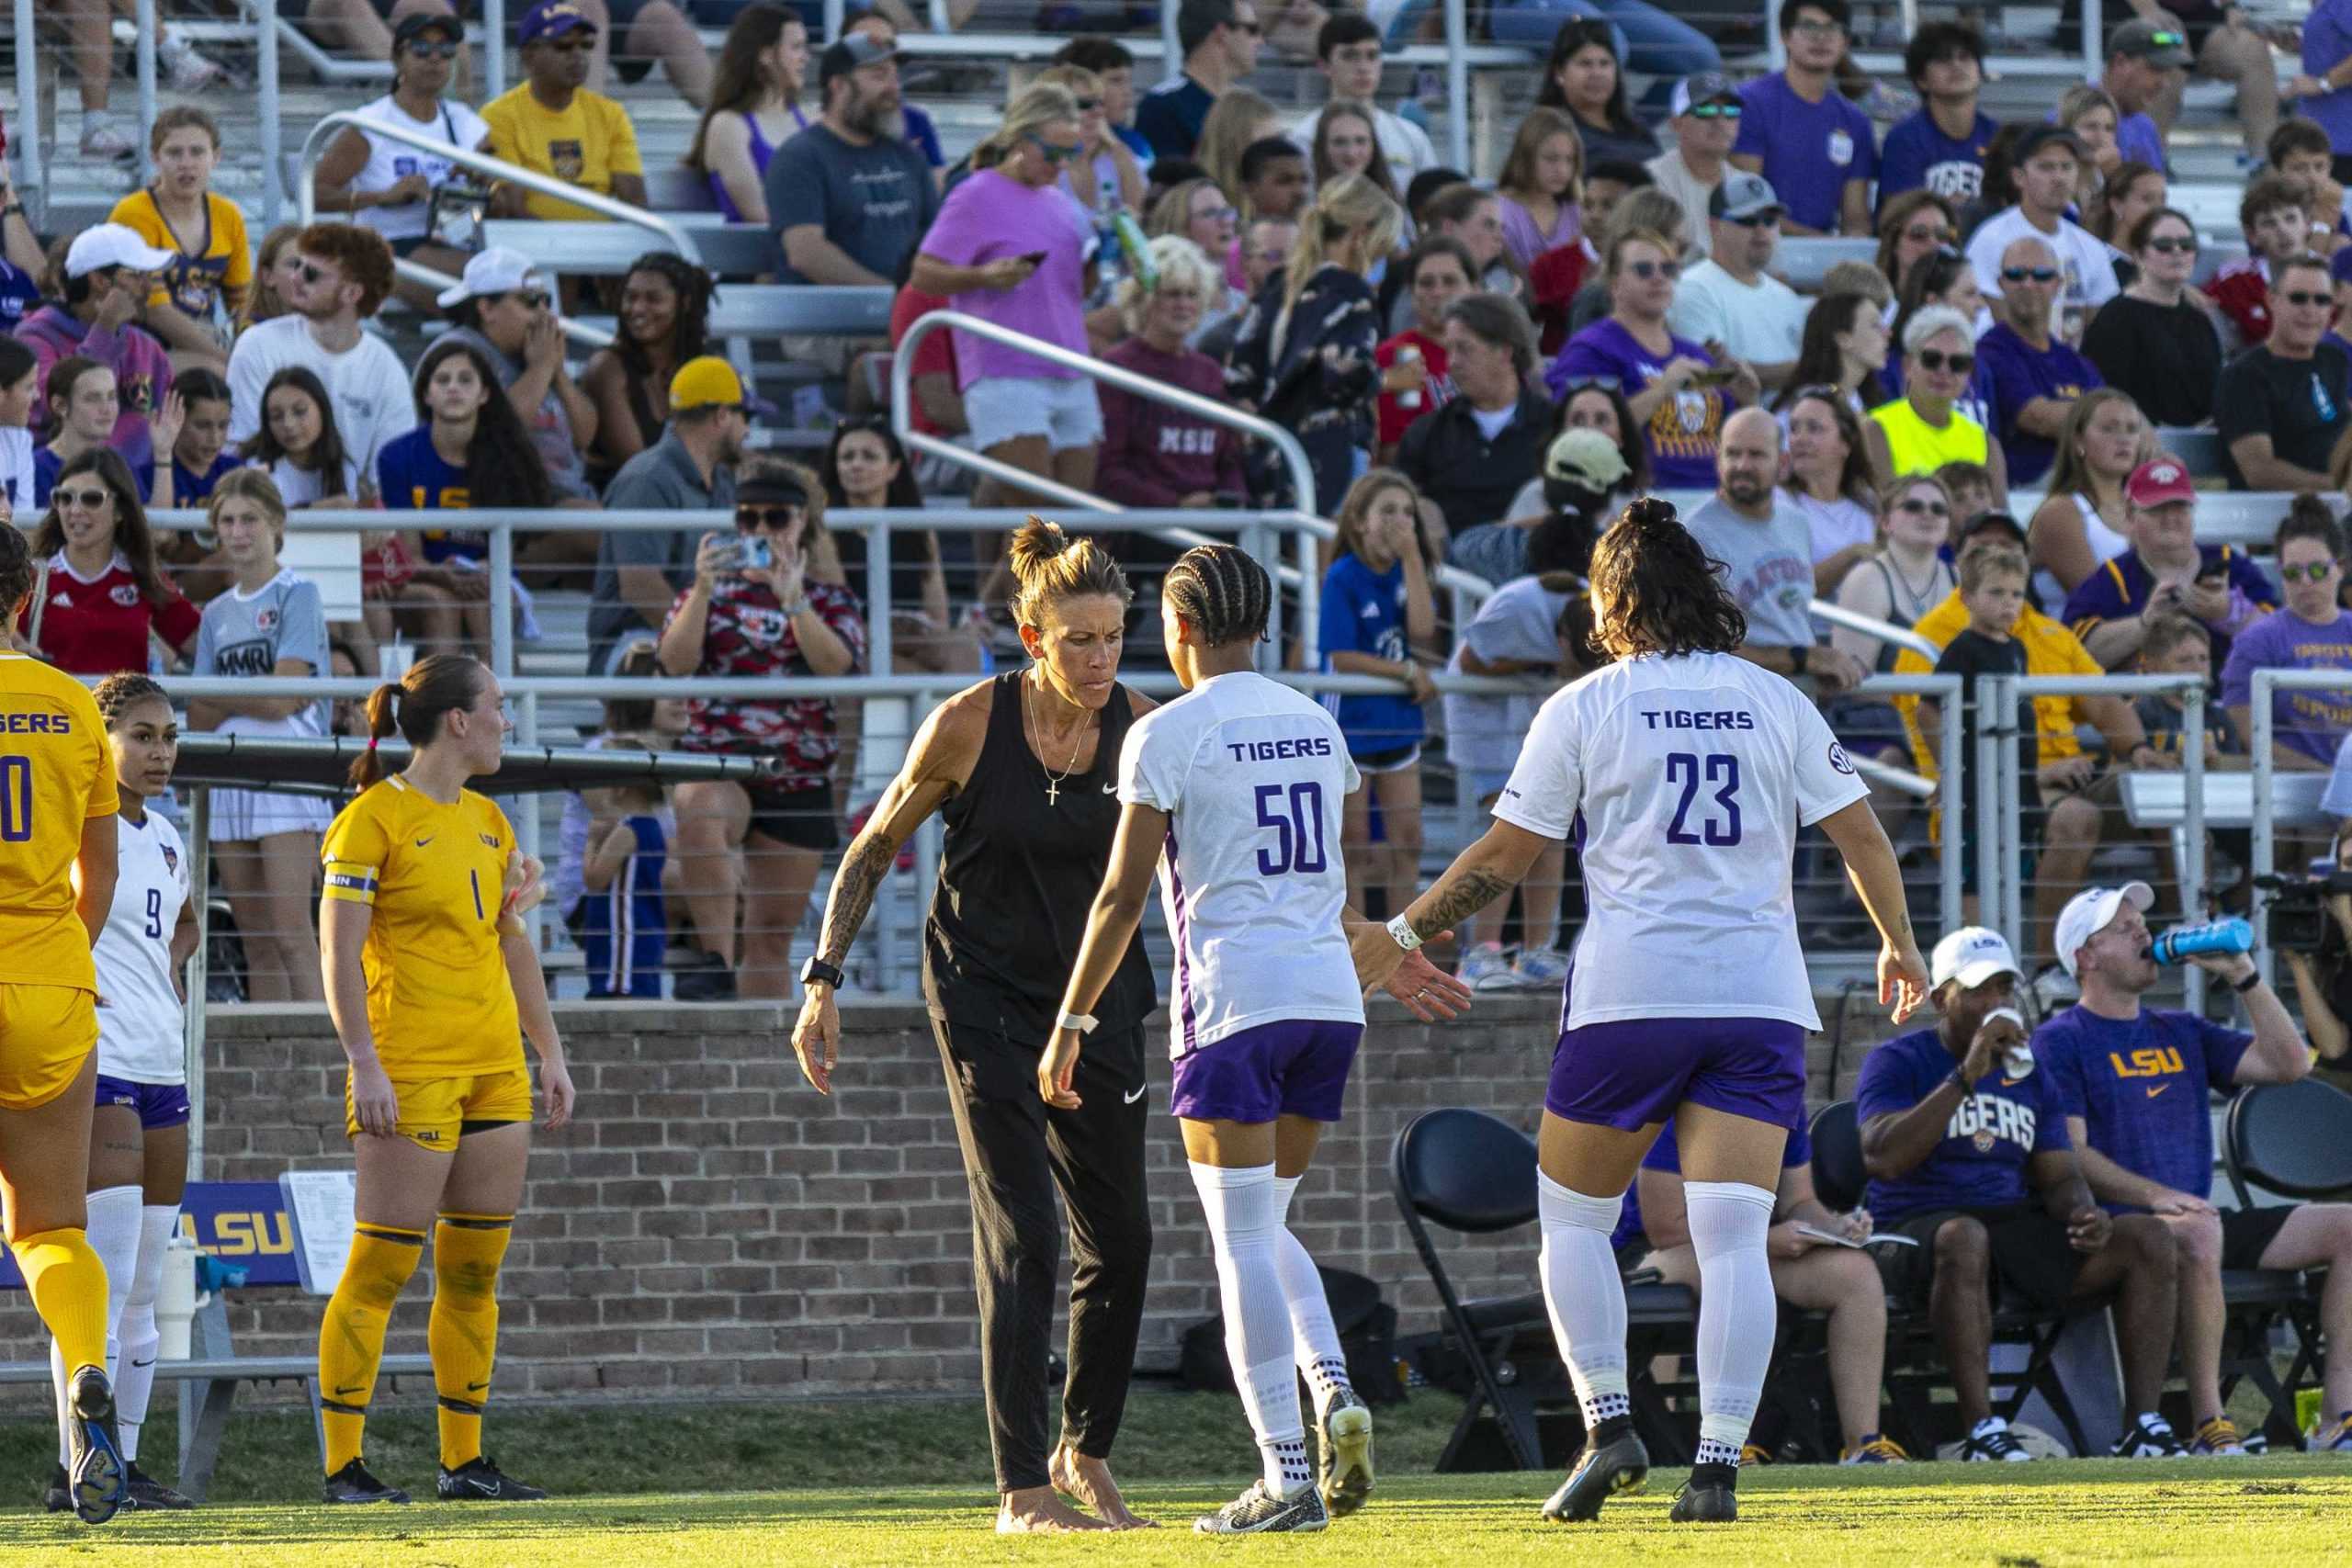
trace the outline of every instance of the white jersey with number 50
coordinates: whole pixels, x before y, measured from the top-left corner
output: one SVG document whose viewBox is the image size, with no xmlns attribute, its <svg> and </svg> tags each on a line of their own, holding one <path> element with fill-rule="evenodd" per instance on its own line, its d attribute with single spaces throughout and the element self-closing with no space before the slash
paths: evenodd
<svg viewBox="0 0 2352 1568">
<path fill-rule="evenodd" d="M 1337 722 L 1321 705 L 1288 687 L 1246 670 L 1216 676 L 1134 723 L 1126 737 L 1119 764 L 1119 798 L 1164 811 L 1170 818 L 1159 870 L 1166 915 L 1177 953 L 1170 1056 L 1179 1057 L 1246 1029 L 1282 1020 L 1363 1021 L 1362 997 L 1341 921 L 1347 888 L 1340 839 L 1342 802 L 1362 782 Z"/>
<path fill-rule="evenodd" d="M 1562 1028 L 1645 1017 L 1758 1017 L 1820 1027 L 1795 928 L 1791 867 L 1796 833 L 1869 793 L 1815 706 L 1789 681 L 1734 655 L 1702 653 L 1624 660 L 1557 692 L 1542 708 L 1494 815 L 1544 837 L 1566 840 L 1582 814 L 1581 862 L 1590 914 L 1576 948 Z"/>
</svg>

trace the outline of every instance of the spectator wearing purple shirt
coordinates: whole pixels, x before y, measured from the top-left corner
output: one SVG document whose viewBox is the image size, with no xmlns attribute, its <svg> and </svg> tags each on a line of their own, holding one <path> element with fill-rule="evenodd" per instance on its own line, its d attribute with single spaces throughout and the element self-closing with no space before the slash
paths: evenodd
<svg viewBox="0 0 2352 1568">
<path fill-rule="evenodd" d="M 910 281 L 917 291 L 947 298 L 952 308 L 1082 355 L 1090 352 L 1082 303 L 1093 286 L 1091 223 L 1059 185 L 1061 170 L 1084 152 L 1076 99 L 1065 86 L 1037 83 L 1014 98 L 1000 129 L 974 151 L 975 172 L 950 194 L 919 247 Z M 1080 490 L 1092 490 L 1102 423 L 1093 382 L 1057 364 L 959 331 L 954 334 L 960 385 L 975 443 L 984 454 Z"/>
<path fill-rule="evenodd" d="M 1981 196 L 1984 156 L 1999 126 L 1980 107 L 1984 59 L 1984 39 L 1974 28 L 1959 22 L 1932 22 L 1920 27 L 1905 51 L 1905 74 L 1923 102 L 1920 109 L 1890 128 L 1879 160 L 1878 197 L 1882 212 L 1891 197 L 1923 187 L 1957 208 L 1974 201 Z"/>
<path fill-rule="evenodd" d="M 1849 15 L 1846 0 L 1783 0 L 1778 20 L 1788 55 L 1787 70 L 1752 81 L 1741 89 L 1743 113 L 1731 160 L 1736 166 L 1764 175 L 1789 208 L 1784 228 L 1794 234 L 1871 234 L 1868 191 L 1878 167 L 1872 123 L 1860 108 L 1836 92 L 1832 77 L 1846 46 Z"/>
<path fill-rule="evenodd" d="M 2287 90 L 2299 100 L 2298 114 L 2318 123 L 2327 132 L 2334 153 L 2334 174 L 2340 185 L 2352 175 L 2352 0 L 2317 0 L 2302 21 L 2301 71 L 2290 83 Z"/>
<path fill-rule="evenodd" d="M 2002 253 L 1999 276 L 2001 291 L 1993 306 L 1996 324 L 1977 340 L 1976 352 L 1987 368 L 1992 387 L 1993 432 L 2003 444 L 2011 484 L 2030 485 L 2048 472 L 2074 401 L 2085 392 L 2103 385 L 2098 370 L 2071 345 L 2051 335 L 2051 321 L 2062 279 L 2055 254 L 2044 241 L 2029 235 L 2013 241 Z"/>
<path fill-rule="evenodd" d="M 1546 373 L 1546 385 L 1556 400 L 1581 384 L 1596 384 L 1621 391 L 1643 435 L 1657 485 L 1662 489 L 1713 488 L 1717 447 L 1725 419 L 1734 407 L 1756 403 L 1761 392 L 1752 369 L 1736 360 L 1722 367 L 1705 346 L 1674 336 L 1665 324 L 1680 267 L 1667 242 L 1653 231 L 1636 230 L 1619 235 L 1610 246 L 1606 272 L 1611 313 L 1572 337 Z"/>
<path fill-rule="evenodd" d="M 2148 110 L 2167 102 L 2177 103 L 2192 60 L 2184 32 L 2135 17 L 2116 28 L 2109 38 L 2103 72 L 2096 83 L 2116 101 L 2119 118 L 2116 141 L 2121 157 L 2169 172 L 2163 132 Z M 2276 122 L 2276 99 L 2274 92 L 2269 122 L 2248 146 L 2259 151 Z"/>
<path fill-rule="evenodd" d="M 2278 569 L 2284 584 L 2282 607 L 2249 626 L 2232 641 L 2222 681 L 2222 700 L 2241 734 L 2252 736 L 2252 676 L 2259 669 L 2352 671 L 2352 613 L 2340 606 L 2337 596 L 2342 581 L 2343 532 L 2324 502 L 2308 494 L 2297 497 L 2276 536 Z M 2278 767 L 2298 771 L 2327 771 L 2352 724 L 2352 672 L 2345 688 L 2324 690 L 2280 688 L 2272 693 L 2274 761 Z"/>
</svg>

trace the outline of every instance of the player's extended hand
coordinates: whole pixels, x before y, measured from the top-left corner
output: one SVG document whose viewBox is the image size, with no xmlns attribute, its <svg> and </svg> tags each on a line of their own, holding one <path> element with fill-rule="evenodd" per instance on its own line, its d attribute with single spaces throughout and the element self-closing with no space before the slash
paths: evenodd
<svg viewBox="0 0 2352 1568">
<path fill-rule="evenodd" d="M 807 1080 L 821 1094 L 831 1095 L 831 1074 L 838 1061 L 839 1019 L 832 987 L 820 983 L 807 987 L 792 1037 L 792 1044 Z"/>
<path fill-rule="evenodd" d="M 1382 987 L 1423 1022 L 1449 1021 L 1470 1008 L 1474 993 L 1469 986 L 1430 963 L 1423 950 L 1404 955 L 1404 960 Z"/>
<path fill-rule="evenodd" d="M 2067 1233 L 2070 1245 L 2077 1251 L 2090 1253 L 2100 1251 L 2111 1238 L 2113 1221 L 2106 1211 L 2095 1205 L 2087 1205 L 2073 1212 L 2067 1219 Z"/>
<path fill-rule="evenodd" d="M 1409 955 L 1381 923 L 1368 920 L 1352 929 L 1350 934 L 1351 951 L 1360 986 L 1366 991 L 1385 986 Z"/>
<path fill-rule="evenodd" d="M 1069 1111 L 1078 1110 L 1083 1102 L 1071 1087 L 1081 1047 L 1082 1037 L 1078 1030 L 1057 1029 L 1054 1032 L 1038 1066 L 1038 1083 L 1041 1098 L 1052 1108 Z"/>
<path fill-rule="evenodd" d="M 390 1135 L 397 1130 L 398 1106 L 396 1094 L 380 1064 L 371 1062 L 366 1066 L 353 1065 L 349 1070 L 349 1084 L 354 1114 L 364 1133 Z"/>
<path fill-rule="evenodd" d="M 503 874 L 501 906 L 501 915 L 523 916 L 545 900 L 547 890 L 544 879 L 544 863 L 537 857 L 522 853 L 519 849 L 511 851 Z"/>
<path fill-rule="evenodd" d="M 568 1124 L 571 1118 L 576 1101 L 576 1089 L 564 1059 L 560 1055 L 542 1061 L 540 1066 L 541 1088 L 546 1097 L 547 1115 L 543 1124 L 548 1131 L 559 1130 Z"/>
<path fill-rule="evenodd" d="M 1905 938 L 1899 946 L 1892 943 L 1883 945 L 1877 966 L 1882 1005 L 1890 1006 L 1893 1022 L 1905 1021 L 1927 1000 L 1929 989 L 1928 965 L 1913 942 Z"/>
</svg>

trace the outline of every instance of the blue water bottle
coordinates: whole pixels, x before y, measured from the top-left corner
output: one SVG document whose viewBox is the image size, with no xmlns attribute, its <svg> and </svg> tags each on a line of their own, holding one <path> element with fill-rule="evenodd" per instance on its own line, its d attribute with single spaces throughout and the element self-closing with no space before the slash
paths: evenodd
<svg viewBox="0 0 2352 1568">
<path fill-rule="evenodd" d="M 2248 920 L 2233 918 L 2209 923 L 2174 927 L 2154 940 L 2151 954 L 2159 964 L 2177 964 L 2195 955 L 2209 953 L 2249 953 L 2254 944 L 2254 931 Z"/>
</svg>

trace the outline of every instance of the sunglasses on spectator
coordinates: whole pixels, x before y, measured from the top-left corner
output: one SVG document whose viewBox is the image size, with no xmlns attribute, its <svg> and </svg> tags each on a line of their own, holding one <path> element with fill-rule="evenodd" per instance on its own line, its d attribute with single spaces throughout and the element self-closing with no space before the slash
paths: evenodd
<svg viewBox="0 0 2352 1568">
<path fill-rule="evenodd" d="M 2003 280 L 2011 283 L 2030 280 L 2038 283 L 2047 283 L 2056 281 L 2060 275 L 2057 269 L 2046 267 L 2004 267 L 2000 274 Z"/>
<path fill-rule="evenodd" d="M 1050 164 L 1058 164 L 1075 161 L 1082 155 L 1082 148 L 1077 145 L 1061 146 L 1034 136 L 1028 139 L 1046 159 Z"/>
<path fill-rule="evenodd" d="M 452 40 L 435 40 L 420 39 L 412 41 L 408 46 L 408 53 L 418 59 L 452 59 L 459 53 L 461 45 Z"/>
<path fill-rule="evenodd" d="M 1102 99 L 1098 97 L 1080 97 L 1075 100 L 1077 109 L 1081 113 L 1094 112 L 1102 107 Z"/>
<path fill-rule="evenodd" d="M 805 507 L 790 504 L 738 503 L 735 514 L 736 525 L 740 530 L 749 532 L 763 526 L 782 529 L 805 514 Z"/>
<path fill-rule="evenodd" d="M 2199 242 L 2193 236 L 2165 236 L 2151 239 L 2148 243 L 2148 249 L 2158 254 L 2171 254 L 2183 253 L 2193 254 L 2199 249 Z"/>
<path fill-rule="evenodd" d="M 2304 581 L 2318 583 L 2336 570 L 2336 562 L 2330 560 L 2311 563 L 2301 567 L 2282 565 L 2278 569 L 2283 582 L 2290 585 Z"/>
<path fill-rule="evenodd" d="M 1930 349 L 1918 350 L 1917 358 L 1922 368 L 1930 371 L 1941 371 L 1948 367 L 1955 374 L 1965 375 L 1972 371 L 1976 359 L 1973 353 L 1964 351 L 1950 353 Z"/>
<path fill-rule="evenodd" d="M 52 492 L 52 498 L 60 511 L 77 508 L 87 511 L 95 511 L 107 505 L 112 500 L 111 492 L 107 489 L 100 488 L 87 491 L 72 491 L 57 490 Z"/>
<path fill-rule="evenodd" d="M 1626 269 L 1635 277 L 1645 280 L 1661 276 L 1668 279 L 1677 278 L 1681 269 L 1680 264 L 1676 261 L 1652 262 L 1643 259 L 1626 263 Z"/>
<path fill-rule="evenodd" d="M 551 296 L 546 291 L 509 291 L 509 295 L 529 309 L 536 310 L 544 308 L 549 304 Z"/>
<path fill-rule="evenodd" d="M 1613 376 L 1594 376 L 1569 379 L 1563 387 L 1563 400 L 1579 391 L 1589 389 L 1600 389 L 1614 392 L 1622 389 L 1623 383 L 1620 378 Z"/>
<path fill-rule="evenodd" d="M 1724 220 L 1737 226 L 1749 229 L 1780 224 L 1782 215 L 1776 210 L 1742 217 L 1732 217 Z"/>
<path fill-rule="evenodd" d="M 1700 119 L 1728 118 L 1739 118 L 1742 113 L 1742 106 L 1736 102 L 1712 102 L 1696 105 L 1689 111 L 1692 118 Z"/>
<path fill-rule="evenodd" d="M 1834 20 L 1803 18 L 1794 22 L 1789 29 L 1792 33 L 1820 37 L 1843 37 L 1848 29 L 1844 25 Z"/>
<path fill-rule="evenodd" d="M 2327 306 L 2332 304 L 2332 297 L 2327 293 L 2295 290 L 2291 291 L 2280 291 L 2278 297 L 2290 305 L 2297 307 Z"/>
<path fill-rule="evenodd" d="M 1940 246 L 1948 243 L 1952 236 L 1951 229 L 1941 226 L 1908 226 L 1902 231 L 1901 238 L 1909 243 L 1930 243 Z"/>
<path fill-rule="evenodd" d="M 2147 35 L 2149 42 L 2155 50 L 2162 50 L 2185 47 L 2188 41 L 2182 33 L 2172 31 L 2154 31 Z"/>
<path fill-rule="evenodd" d="M 1950 508 L 1946 502 L 1940 500 L 1906 497 L 1895 502 L 1895 510 L 1909 513 L 1937 516 L 1950 516 Z"/>
<path fill-rule="evenodd" d="M 1235 208 L 1228 206 L 1221 206 L 1196 210 L 1192 213 L 1190 220 L 1194 222 L 1214 220 L 1224 221 L 1236 221 L 1239 215 Z"/>
</svg>

